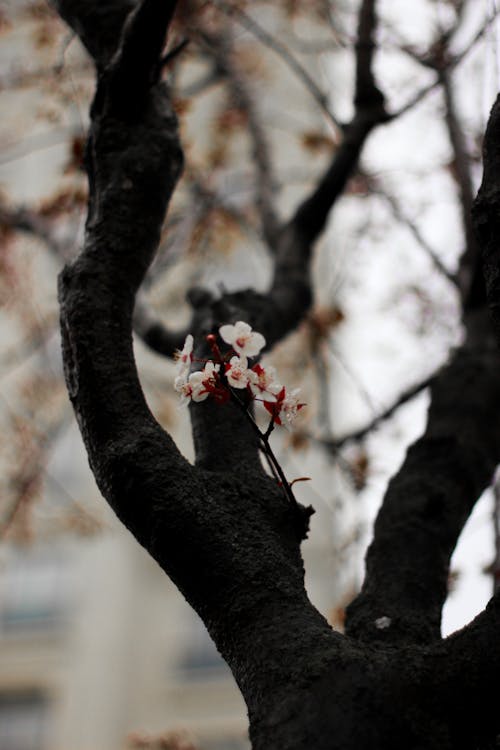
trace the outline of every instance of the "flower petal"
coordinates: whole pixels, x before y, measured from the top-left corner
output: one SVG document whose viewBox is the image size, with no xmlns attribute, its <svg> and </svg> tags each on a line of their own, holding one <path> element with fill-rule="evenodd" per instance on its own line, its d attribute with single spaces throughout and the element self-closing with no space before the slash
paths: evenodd
<svg viewBox="0 0 500 750">
<path fill-rule="evenodd" d="M 235 326 L 227 324 L 219 327 L 219 334 L 226 343 L 231 344 L 235 339 L 237 337 L 235 329 Z"/>
</svg>

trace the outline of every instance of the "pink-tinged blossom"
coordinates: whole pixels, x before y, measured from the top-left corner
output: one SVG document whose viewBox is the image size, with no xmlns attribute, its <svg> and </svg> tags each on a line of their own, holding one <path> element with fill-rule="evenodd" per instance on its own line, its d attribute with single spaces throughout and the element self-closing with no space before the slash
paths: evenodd
<svg viewBox="0 0 500 750">
<path fill-rule="evenodd" d="M 218 387 L 218 372 L 221 365 L 215 365 L 212 361 L 208 361 L 202 371 L 197 371 L 186 377 L 186 374 L 179 375 L 174 382 L 174 389 L 181 394 L 181 403 L 186 404 L 190 401 L 197 402 L 201 402 L 208 398 L 209 395 L 216 392 Z"/>
<path fill-rule="evenodd" d="M 249 376 L 248 363 L 246 357 L 233 356 L 229 363 L 225 365 L 225 374 L 228 382 L 231 387 L 241 389 L 246 388 L 249 381 Z"/>
<path fill-rule="evenodd" d="M 174 387 L 181 397 L 181 405 L 187 405 L 191 400 L 196 401 L 203 401 L 208 397 L 209 392 L 203 390 L 202 377 L 202 373 L 200 372 L 190 373 L 189 377 L 182 375 L 177 376 L 174 382 Z"/>
<path fill-rule="evenodd" d="M 274 423 L 290 427 L 297 414 L 306 404 L 300 403 L 298 397 L 300 391 L 299 387 L 288 393 L 283 386 L 276 398 L 275 402 L 264 401 L 264 406 L 268 412 L 272 415 Z"/>
<path fill-rule="evenodd" d="M 299 412 L 305 405 L 304 403 L 300 403 L 298 396 L 301 388 L 293 389 L 290 394 L 286 394 L 281 406 L 281 416 L 289 426 L 294 420 Z"/>
<path fill-rule="evenodd" d="M 266 344 L 264 336 L 257 332 L 252 331 L 251 326 L 241 320 L 232 325 L 224 325 L 219 328 L 219 333 L 221 337 L 227 344 L 231 345 L 235 352 L 241 356 L 250 357 L 256 356 Z"/>
<path fill-rule="evenodd" d="M 249 382 L 249 386 L 253 396 L 264 401 L 276 402 L 277 396 L 282 389 L 282 385 L 276 382 L 276 373 L 275 368 L 271 366 L 264 368 L 259 364 L 255 364 L 248 373 Z"/>
<path fill-rule="evenodd" d="M 215 364 L 211 359 L 205 363 L 204 369 L 200 372 L 201 380 L 201 386 L 200 393 L 195 395 L 203 395 L 203 398 L 196 398 L 193 396 L 193 401 L 200 401 L 206 399 L 205 393 L 208 394 L 212 393 L 218 389 L 219 383 L 218 373 L 220 369 L 220 364 Z"/>
<path fill-rule="evenodd" d="M 177 377 L 181 377 L 187 374 L 189 371 L 193 356 L 192 354 L 193 350 L 193 337 L 190 333 L 186 338 L 182 350 L 177 352 L 175 357 L 177 370 Z"/>
</svg>

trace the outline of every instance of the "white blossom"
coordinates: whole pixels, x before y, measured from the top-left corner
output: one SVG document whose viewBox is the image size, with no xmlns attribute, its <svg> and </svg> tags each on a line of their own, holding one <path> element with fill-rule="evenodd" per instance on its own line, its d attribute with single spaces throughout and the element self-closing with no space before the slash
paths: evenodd
<svg viewBox="0 0 500 750">
<path fill-rule="evenodd" d="M 183 348 L 181 351 L 176 352 L 176 360 L 177 378 L 186 375 L 189 371 L 192 360 L 193 344 L 193 336 L 189 333 L 185 340 Z"/>
<path fill-rule="evenodd" d="M 226 366 L 225 374 L 228 382 L 231 387 L 242 389 L 246 387 L 249 381 L 249 376 L 250 372 L 248 369 L 248 362 L 245 356 L 242 357 L 234 356 Z"/>
<path fill-rule="evenodd" d="M 300 391 L 300 388 L 296 388 L 289 394 L 285 394 L 285 397 L 281 403 L 280 416 L 285 422 L 285 427 L 287 423 L 289 426 L 296 417 L 298 412 L 304 405 L 303 403 L 299 403 L 298 395 Z"/>
<path fill-rule="evenodd" d="M 276 381 L 276 372 L 274 367 L 270 366 L 265 368 L 258 364 L 248 372 L 249 380 L 249 385 L 253 395 L 258 398 L 264 401 L 277 402 L 277 396 L 282 389 L 282 385 Z"/>
<path fill-rule="evenodd" d="M 177 376 L 174 382 L 174 389 L 181 394 L 181 404 L 187 404 L 191 401 L 196 402 L 201 402 L 205 400 L 215 388 L 217 384 L 217 374 L 221 365 L 215 365 L 212 361 L 208 361 L 203 370 L 192 373 L 187 377 L 185 373 Z"/>
<path fill-rule="evenodd" d="M 266 341 L 262 334 L 253 331 L 250 325 L 242 321 L 238 321 L 233 325 L 224 325 L 219 328 L 219 333 L 221 337 L 227 344 L 231 345 L 235 352 L 241 356 L 250 357 L 256 356 L 265 345 Z"/>
<path fill-rule="evenodd" d="M 181 405 L 187 405 L 191 400 L 196 401 L 201 401 L 208 397 L 209 392 L 201 393 L 202 387 L 202 373 L 200 372 L 190 373 L 189 378 L 185 375 L 179 375 L 175 378 L 174 385 L 175 390 L 181 395 Z"/>
</svg>

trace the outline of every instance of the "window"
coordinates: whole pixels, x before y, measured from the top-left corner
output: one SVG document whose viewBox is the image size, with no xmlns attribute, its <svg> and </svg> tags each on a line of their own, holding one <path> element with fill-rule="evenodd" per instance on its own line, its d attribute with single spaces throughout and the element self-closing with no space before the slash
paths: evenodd
<svg viewBox="0 0 500 750">
<path fill-rule="evenodd" d="M 32 690 L 32 691 L 0 693 L 0 749 L 5 750 L 45 750 L 46 746 L 45 742 L 47 733 L 48 703 L 42 691 Z"/>
<path fill-rule="evenodd" d="M 60 550 L 52 548 L 34 548 L 25 550 L 10 549 L 0 572 L 0 631 L 4 633 L 22 633 L 33 630 L 50 629 L 60 625 L 67 613 L 69 587 L 67 560 Z"/>
</svg>

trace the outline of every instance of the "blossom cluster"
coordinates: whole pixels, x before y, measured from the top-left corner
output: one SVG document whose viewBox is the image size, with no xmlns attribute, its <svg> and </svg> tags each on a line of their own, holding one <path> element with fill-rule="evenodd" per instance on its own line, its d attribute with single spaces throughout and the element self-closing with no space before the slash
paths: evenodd
<svg viewBox="0 0 500 750">
<path fill-rule="evenodd" d="M 182 403 L 201 402 L 211 396 L 219 402 L 223 403 L 231 397 L 231 389 L 245 390 L 253 400 L 260 401 L 272 417 L 274 423 L 289 425 L 303 406 L 298 397 L 299 389 L 295 389 L 290 392 L 278 381 L 275 369 L 271 366 L 265 367 L 258 363 L 250 367 L 248 359 L 258 355 L 266 343 L 264 335 L 252 330 L 251 326 L 241 320 L 233 325 L 224 325 L 219 328 L 219 334 L 222 340 L 232 348 L 233 355 L 226 358 L 222 357 L 215 342 L 215 336 L 208 337 L 212 342 L 217 361 L 209 360 L 204 362 L 204 369 L 190 373 L 190 368 L 193 361 L 193 336 L 188 334 L 183 349 L 177 354 L 177 372 L 174 384 L 175 390 L 180 393 Z"/>
</svg>

